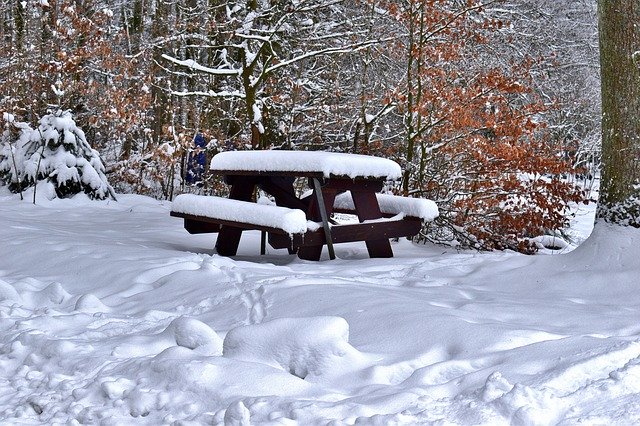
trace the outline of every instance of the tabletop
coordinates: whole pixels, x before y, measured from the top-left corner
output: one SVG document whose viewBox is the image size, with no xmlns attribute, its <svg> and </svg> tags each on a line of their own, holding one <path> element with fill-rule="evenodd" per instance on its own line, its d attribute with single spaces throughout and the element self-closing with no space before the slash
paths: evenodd
<svg viewBox="0 0 640 426">
<path fill-rule="evenodd" d="M 381 179 L 397 179 L 401 177 L 401 167 L 395 162 L 385 158 L 365 155 L 316 151 L 265 150 L 267 151 L 227 151 L 214 156 L 210 165 L 210 170 L 216 174 L 255 175 L 270 175 L 274 174 L 283 175 L 315 177 L 323 177 L 328 178 L 332 176 L 348 177 L 354 179 L 360 178 Z"/>
</svg>

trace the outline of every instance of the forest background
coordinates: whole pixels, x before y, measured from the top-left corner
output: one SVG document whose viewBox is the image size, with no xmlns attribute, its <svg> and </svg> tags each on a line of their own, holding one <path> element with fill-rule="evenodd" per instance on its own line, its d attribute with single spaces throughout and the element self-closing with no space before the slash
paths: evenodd
<svg viewBox="0 0 640 426">
<path fill-rule="evenodd" d="M 387 1 L 361 0 L 170 0 L 48 0 L 26 1 L 0 0 L 0 109 L 5 115 L 4 144 L 18 144 L 21 121 L 34 126 L 58 111 L 69 111 L 103 161 L 106 175 L 117 192 L 145 194 L 169 200 L 180 192 L 221 193 L 225 186 L 202 170 L 202 180 L 193 178 L 201 172 L 192 160 L 203 154 L 209 159 L 219 151 L 237 149 L 283 149 L 328 150 L 384 156 L 399 162 L 405 171 L 400 182 L 389 182 L 388 191 L 436 200 L 442 215 L 425 228 L 418 239 L 485 249 L 510 248 L 525 252 L 536 251 L 530 238 L 546 234 L 559 235 L 566 226 L 572 203 L 587 201 L 600 164 L 600 103 L 596 3 L 588 0 L 529 1 L 419 0 Z M 8 183 L 32 184 L 38 177 L 21 174 L 0 176 Z"/>
</svg>

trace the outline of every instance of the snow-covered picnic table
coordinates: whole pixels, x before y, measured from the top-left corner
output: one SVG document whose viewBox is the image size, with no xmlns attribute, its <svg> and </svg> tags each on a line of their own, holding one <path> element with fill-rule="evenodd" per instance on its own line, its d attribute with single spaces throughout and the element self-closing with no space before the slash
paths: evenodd
<svg viewBox="0 0 640 426">
<path fill-rule="evenodd" d="M 417 235 L 423 221 L 433 220 L 439 214 L 434 202 L 429 200 L 379 194 L 386 180 L 400 178 L 402 169 L 392 160 L 377 157 L 353 154 L 297 151 L 230 151 L 215 155 L 210 166 L 211 173 L 223 176 L 226 183 L 231 185 L 229 198 L 183 194 L 175 199 L 170 215 L 183 218 L 186 230 L 192 233 L 219 232 L 215 248 L 220 255 L 231 256 L 236 254 L 243 229 L 257 229 L 267 233 L 269 244 L 275 248 L 286 248 L 303 259 L 320 260 L 323 245 L 327 245 L 330 258 L 335 258 L 333 243 L 365 241 L 370 257 L 393 257 L 389 238 Z M 330 219 L 333 212 L 350 213 L 358 217 L 360 223 L 338 225 Z M 256 186 L 274 198 L 276 205 L 251 202 Z M 295 178 L 307 178 L 312 192 L 299 198 L 294 188 Z"/>
</svg>

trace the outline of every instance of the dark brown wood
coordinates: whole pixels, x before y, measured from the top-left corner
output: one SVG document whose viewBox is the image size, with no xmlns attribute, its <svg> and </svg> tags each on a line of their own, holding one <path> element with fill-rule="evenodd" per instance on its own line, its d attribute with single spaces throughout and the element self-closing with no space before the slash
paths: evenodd
<svg viewBox="0 0 640 426">
<path fill-rule="evenodd" d="M 288 236 L 289 235 L 285 236 L 279 233 L 267 233 L 267 240 L 270 246 L 276 249 L 290 249 L 295 252 L 300 247 L 302 239 L 298 238 L 297 240 Z"/>
<path fill-rule="evenodd" d="M 222 224 L 215 246 L 217 253 L 224 256 L 233 256 L 237 253 L 237 249 L 239 244 L 243 228 L 237 225 L 228 225 Z M 229 198 L 242 201 L 251 201 L 255 187 L 256 181 L 255 177 L 245 176 L 235 176 L 230 191 Z"/>
<path fill-rule="evenodd" d="M 421 220 L 417 218 L 405 218 L 399 220 L 374 222 L 355 224 L 336 225 L 331 227 L 331 235 L 334 243 L 342 243 L 364 241 L 374 239 L 386 239 L 387 241 L 391 238 L 410 237 L 418 234 L 421 228 L 422 224 Z M 280 249 L 292 247 L 301 250 L 307 247 L 315 247 L 325 245 L 325 239 L 323 229 L 319 229 L 315 231 L 309 231 L 304 234 L 296 234 L 291 238 L 287 235 L 271 233 L 268 236 L 269 244 L 274 248 Z"/>
<path fill-rule="evenodd" d="M 362 222 L 368 220 L 378 219 L 382 217 L 375 192 L 368 192 L 351 190 L 351 193 L 358 218 Z M 365 239 L 368 252 L 371 258 L 386 258 L 393 257 L 393 252 L 388 238 L 379 238 L 373 236 Z"/>
<path fill-rule="evenodd" d="M 316 261 L 320 259 L 323 246 L 327 241 L 323 238 L 322 241 L 315 245 L 305 244 L 301 246 L 297 253 L 299 258 L 307 260 L 314 260 Z M 327 216 L 330 216 L 333 210 L 333 205 L 337 194 L 337 190 L 323 185 L 322 189 L 324 205 Z M 321 214 L 318 205 L 318 201 L 317 197 L 311 197 L 307 211 L 307 219 L 316 222 L 321 222 L 322 220 Z"/>
<path fill-rule="evenodd" d="M 350 191 L 356 191 L 379 192 L 381 191 L 384 184 L 384 179 L 364 179 L 360 178 L 352 179 L 348 177 L 332 177 L 325 180 L 323 187 L 332 189 L 339 192 Z"/>
<path fill-rule="evenodd" d="M 220 224 L 216 223 L 203 222 L 198 220 L 184 219 L 184 228 L 191 234 L 216 233 L 218 233 L 220 229 Z"/>
<path fill-rule="evenodd" d="M 331 211 L 335 202 L 336 191 L 328 190 L 328 195 L 332 197 L 331 203 L 325 204 L 322 187 L 319 179 L 313 178 L 313 187 L 317 202 L 316 201 L 317 208 L 319 212 L 323 227 L 323 230 L 330 260 L 334 260 L 336 258 L 329 224 L 329 215 L 327 210 Z"/>
<path fill-rule="evenodd" d="M 354 215 L 357 216 L 357 213 L 355 209 L 354 209 L 333 208 L 333 213 L 344 214 Z M 399 213 L 381 213 L 383 218 L 390 218 L 395 216 Z"/>
<path fill-rule="evenodd" d="M 304 211 L 308 209 L 308 200 L 303 200 L 295 196 L 295 191 L 293 187 L 293 180 L 285 179 L 286 180 L 270 177 L 266 178 L 261 178 L 257 185 L 264 191 L 274 197 L 278 206 L 296 209 L 300 209 Z"/>
<path fill-rule="evenodd" d="M 290 253 L 297 253 L 301 259 L 320 260 L 323 245 L 329 240 L 336 243 L 360 241 L 365 241 L 370 257 L 390 257 L 394 256 L 388 239 L 416 235 L 421 227 L 421 221 L 416 218 L 405 218 L 400 220 L 363 222 L 395 215 L 381 213 L 375 194 L 382 189 L 383 179 L 350 178 L 343 176 L 332 176 L 326 179 L 320 172 L 271 172 L 220 170 L 212 170 L 213 174 L 222 175 L 231 186 L 230 198 L 243 201 L 250 201 L 256 186 L 273 196 L 278 206 L 301 209 L 305 212 L 309 220 L 320 222 L 322 217 L 319 207 L 318 198 L 323 200 L 328 219 L 333 212 L 357 215 L 361 223 L 331 226 L 327 235 L 323 228 L 303 234 L 290 235 L 279 229 L 232 221 L 179 214 L 172 212 L 172 216 L 183 217 L 185 221 L 185 228 L 191 233 L 220 232 L 215 247 L 219 255 L 232 256 L 236 254 L 242 232 L 245 228 L 268 232 L 268 243 L 275 248 L 287 248 Z M 309 178 L 310 182 L 315 178 L 321 182 L 321 198 L 317 193 L 316 187 L 313 196 L 298 199 L 293 188 L 294 177 Z M 350 190 L 354 201 L 354 209 L 333 209 L 336 194 Z"/>
<path fill-rule="evenodd" d="M 335 184 L 335 189 L 348 190 L 355 188 L 360 188 L 364 190 L 372 190 L 378 192 L 382 189 L 385 178 L 378 178 L 359 176 L 353 177 L 338 175 L 331 175 L 327 178 L 322 172 L 314 171 L 258 171 L 236 170 L 231 170 L 209 169 L 210 174 L 224 177 L 225 182 L 230 183 L 229 179 L 234 176 L 257 177 L 295 177 L 324 179 L 330 186 Z"/>
<path fill-rule="evenodd" d="M 287 232 L 279 228 L 270 227 L 261 225 L 251 224 L 243 222 L 233 221 L 202 216 L 198 216 L 175 212 L 171 212 L 170 215 L 176 217 L 180 217 L 192 223 L 197 223 L 209 225 L 213 226 L 217 225 L 221 227 L 234 227 L 241 228 L 244 230 L 256 230 L 265 231 L 271 233 L 277 233 L 285 235 L 289 235 Z"/>
<path fill-rule="evenodd" d="M 319 261 L 321 257 L 322 250 L 325 239 L 323 233 L 321 239 L 316 239 L 317 243 L 313 245 L 303 244 L 296 244 L 295 241 L 292 245 L 295 251 L 297 247 L 297 254 L 300 259 L 315 261 Z"/>
</svg>

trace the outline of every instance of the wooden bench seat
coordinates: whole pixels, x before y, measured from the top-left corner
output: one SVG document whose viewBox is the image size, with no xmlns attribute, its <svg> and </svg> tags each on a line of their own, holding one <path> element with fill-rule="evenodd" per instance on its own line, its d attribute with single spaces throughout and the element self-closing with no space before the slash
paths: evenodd
<svg viewBox="0 0 640 426">
<path fill-rule="evenodd" d="M 406 217 L 402 218 L 380 219 L 360 223 L 331 225 L 330 228 L 331 237 L 334 244 L 360 241 L 364 241 L 373 237 L 380 239 L 386 239 L 404 237 L 410 237 L 418 234 L 423 222 L 420 219 L 411 217 Z M 310 230 L 303 234 L 297 234 L 289 236 L 269 233 L 268 240 L 270 245 L 274 248 L 289 248 L 295 251 L 301 247 L 322 245 L 326 244 L 326 238 L 322 229 Z"/>
<path fill-rule="evenodd" d="M 261 254 L 264 250 L 266 239 L 272 247 L 278 249 L 288 249 L 290 253 L 300 252 L 302 248 L 324 246 L 329 235 L 332 243 L 340 243 L 376 240 L 387 240 L 391 238 L 408 237 L 418 234 L 424 221 L 433 219 L 438 213 L 432 201 L 382 194 L 378 194 L 377 198 L 384 217 L 379 219 L 365 220 L 359 223 L 333 224 L 329 226 L 329 234 L 316 222 L 307 220 L 305 212 L 299 209 L 282 207 L 276 205 L 211 196 L 185 194 L 177 196 L 172 205 L 171 216 L 183 218 L 185 229 L 192 234 L 219 232 L 223 228 L 236 229 L 238 240 L 242 230 L 262 230 Z M 348 192 L 337 195 L 334 204 L 334 211 L 355 214 L 355 208 L 351 194 Z M 216 241 L 216 249 L 220 255 L 232 256 L 236 254 L 237 246 L 225 245 L 224 241 Z"/>
<path fill-rule="evenodd" d="M 383 217 L 391 217 L 399 215 L 415 218 L 425 221 L 431 221 L 438 216 L 438 209 L 435 203 L 430 200 L 418 198 L 413 198 L 388 194 L 375 194 Z M 334 204 L 334 213 L 355 214 L 355 206 L 350 192 L 346 191 L 336 196 Z"/>
<path fill-rule="evenodd" d="M 308 223 L 305 213 L 301 210 L 237 200 L 213 196 L 203 196 L 191 194 L 182 194 L 175 199 L 172 205 L 171 216 L 184 218 L 185 230 L 192 234 L 218 232 L 221 226 L 230 226 L 242 229 L 253 229 L 286 235 L 303 234 L 310 228 L 317 229 L 314 223 Z"/>
</svg>

